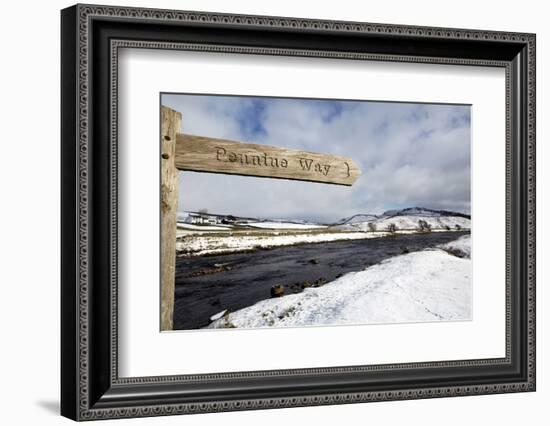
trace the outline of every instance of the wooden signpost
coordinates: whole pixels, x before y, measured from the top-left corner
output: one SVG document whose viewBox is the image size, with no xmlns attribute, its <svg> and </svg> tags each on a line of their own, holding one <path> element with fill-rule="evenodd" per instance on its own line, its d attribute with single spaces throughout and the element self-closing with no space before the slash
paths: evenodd
<svg viewBox="0 0 550 426">
<path fill-rule="evenodd" d="M 178 170 L 218 173 L 317 182 L 321 183 L 352 186 L 362 172 L 351 158 L 249 143 L 184 134 L 179 133 L 182 118 L 180 113 L 162 105 L 161 110 L 161 299 L 161 330 L 172 330 L 174 306 L 177 212 L 179 183 L 178 178 Z"/>
</svg>

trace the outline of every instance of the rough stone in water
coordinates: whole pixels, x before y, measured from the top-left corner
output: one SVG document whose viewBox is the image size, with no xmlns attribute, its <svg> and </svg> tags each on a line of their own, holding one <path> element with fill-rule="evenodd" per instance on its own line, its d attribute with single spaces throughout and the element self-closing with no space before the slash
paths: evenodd
<svg viewBox="0 0 550 426">
<path fill-rule="evenodd" d="M 311 283 L 310 282 L 306 280 L 306 281 L 303 282 L 301 286 L 303 287 L 301 288 L 305 288 L 303 289 L 310 287 L 311 285 Z"/>
<path fill-rule="evenodd" d="M 284 295 L 284 286 L 280 284 L 279 284 L 271 287 L 271 297 L 279 297 L 283 295 Z"/>
</svg>

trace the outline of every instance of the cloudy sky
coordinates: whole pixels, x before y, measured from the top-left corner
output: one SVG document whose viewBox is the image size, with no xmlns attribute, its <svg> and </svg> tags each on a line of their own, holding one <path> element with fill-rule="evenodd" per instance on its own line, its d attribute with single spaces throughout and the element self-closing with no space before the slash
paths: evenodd
<svg viewBox="0 0 550 426">
<path fill-rule="evenodd" d="M 228 139 L 352 157 L 363 173 L 352 187 L 306 182 L 194 172 L 180 172 L 179 211 L 195 211 L 205 208 L 214 213 L 271 218 L 305 219 L 329 222 L 358 213 L 380 213 L 389 209 L 417 206 L 470 213 L 470 106 L 456 105 L 298 99 L 200 95 L 162 94 L 160 103 L 182 112 L 182 133 Z"/>
</svg>

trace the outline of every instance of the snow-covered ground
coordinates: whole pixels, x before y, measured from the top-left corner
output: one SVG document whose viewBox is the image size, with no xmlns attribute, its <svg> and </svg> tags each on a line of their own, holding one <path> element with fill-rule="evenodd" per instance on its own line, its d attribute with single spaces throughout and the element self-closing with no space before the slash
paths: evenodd
<svg viewBox="0 0 550 426">
<path fill-rule="evenodd" d="M 214 231 L 219 232 L 228 231 L 232 229 L 232 227 L 227 225 L 201 225 L 191 224 L 183 222 L 177 222 L 177 228 L 181 230 L 197 231 L 199 232 Z"/>
<path fill-rule="evenodd" d="M 296 230 L 305 229 L 318 229 L 327 228 L 327 225 L 323 225 L 303 223 L 279 222 L 262 221 L 260 222 L 250 222 L 246 225 L 254 228 L 269 229 L 298 229 Z"/>
<path fill-rule="evenodd" d="M 458 257 L 471 259 L 471 235 L 465 235 L 451 242 L 438 246 L 442 249 Z"/>
<path fill-rule="evenodd" d="M 239 252 L 298 244 L 313 243 L 374 238 L 388 235 L 388 233 L 342 232 L 309 232 L 293 233 L 283 232 L 279 233 L 275 231 L 267 233 L 248 233 L 244 232 L 225 235 L 222 233 L 187 234 L 184 232 L 178 232 L 178 239 L 176 243 L 176 249 L 179 255 L 183 255 L 196 256 L 208 254 L 217 254 Z"/>
<path fill-rule="evenodd" d="M 235 312 L 227 313 L 210 324 L 209 328 L 241 328 L 336 325 L 472 320 L 472 266 L 469 254 L 470 236 L 465 236 L 438 249 L 431 249 L 393 257 L 362 271 L 349 273 L 319 288 L 307 288 L 301 293 L 265 300 Z M 453 250 L 460 250 L 462 257 L 451 254 Z"/>
<path fill-rule="evenodd" d="M 369 232 L 360 230 L 350 231 L 329 229 L 325 231 L 323 229 L 301 230 L 282 229 L 278 230 L 237 231 L 214 229 L 210 226 L 202 226 L 193 230 L 178 226 L 176 248 L 178 256 L 195 256 L 241 252 L 299 244 L 378 238 L 390 236 L 391 232 L 383 231 Z M 394 232 L 396 235 L 413 234 L 420 231 L 412 229 L 401 229 Z M 445 232 L 445 229 L 433 229 L 432 232 Z"/>
</svg>

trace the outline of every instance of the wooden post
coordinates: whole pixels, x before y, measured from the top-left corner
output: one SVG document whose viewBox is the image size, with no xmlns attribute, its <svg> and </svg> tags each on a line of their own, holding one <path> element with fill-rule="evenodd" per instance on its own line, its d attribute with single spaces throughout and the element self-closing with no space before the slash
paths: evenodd
<svg viewBox="0 0 550 426">
<path fill-rule="evenodd" d="M 178 173 L 175 164 L 176 135 L 180 130 L 182 117 L 180 113 L 162 105 L 161 110 L 161 195 L 161 310 L 161 331 L 172 330 L 173 324 L 175 285 L 176 237 L 179 182 Z"/>
</svg>

